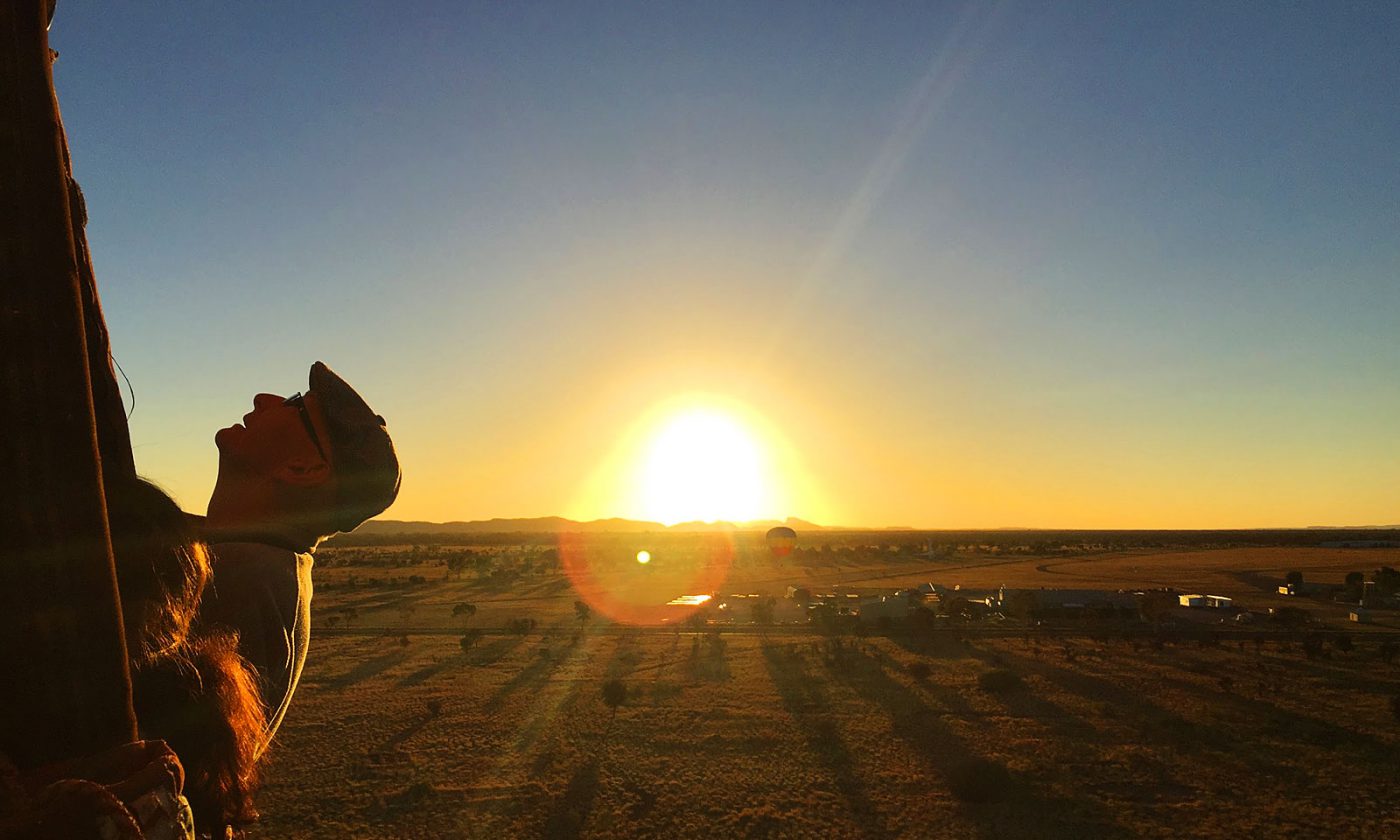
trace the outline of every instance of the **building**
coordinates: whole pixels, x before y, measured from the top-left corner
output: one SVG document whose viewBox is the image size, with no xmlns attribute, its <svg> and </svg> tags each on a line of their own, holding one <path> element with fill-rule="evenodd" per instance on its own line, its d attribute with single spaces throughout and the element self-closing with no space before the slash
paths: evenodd
<svg viewBox="0 0 1400 840">
<path fill-rule="evenodd" d="M 1029 589 L 1013 590 L 1002 587 L 989 605 L 1005 614 L 1035 620 L 1128 619 L 1138 617 L 1139 610 L 1136 598 L 1130 592 L 1084 589 Z"/>
<path fill-rule="evenodd" d="M 901 621 L 907 619 L 911 611 L 911 603 L 909 598 L 902 594 L 868 596 L 861 598 L 859 604 L 859 614 L 862 622 L 871 623 L 884 619 L 895 621 Z"/>
</svg>

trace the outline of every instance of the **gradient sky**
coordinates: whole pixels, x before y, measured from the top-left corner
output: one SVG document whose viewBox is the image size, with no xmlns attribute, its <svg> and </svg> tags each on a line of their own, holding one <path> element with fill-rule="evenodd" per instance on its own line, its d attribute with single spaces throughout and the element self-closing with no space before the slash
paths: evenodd
<svg viewBox="0 0 1400 840">
<path fill-rule="evenodd" d="M 58 93 L 91 217 L 88 232 L 117 358 L 135 387 L 132 433 L 139 467 L 192 509 L 203 509 L 217 466 L 211 435 L 249 410 L 252 393 L 301 391 L 310 361 L 325 359 L 388 417 L 406 471 L 403 493 L 388 518 L 437 520 L 540 515 L 633 515 L 603 474 L 655 405 L 695 392 L 745 407 L 776 448 L 786 514 L 828 523 L 938 527 L 1239 527 L 1400 522 L 1400 3 L 776 3 L 148 2 L 61 1 L 51 33 Z"/>
</svg>

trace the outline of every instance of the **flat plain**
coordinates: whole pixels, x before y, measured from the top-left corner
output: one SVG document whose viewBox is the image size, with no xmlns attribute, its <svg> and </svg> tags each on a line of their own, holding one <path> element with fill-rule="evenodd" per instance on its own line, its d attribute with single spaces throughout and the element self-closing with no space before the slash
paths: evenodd
<svg viewBox="0 0 1400 840">
<path fill-rule="evenodd" d="M 759 541 L 678 538 L 641 545 L 635 536 L 580 545 L 388 546 L 331 548 L 319 562 L 312 651 L 296 699 L 276 742 L 253 837 L 1211 837 L 1274 836 L 1383 837 L 1400 835 L 1399 723 L 1392 710 L 1400 669 L 1381 655 L 1392 624 L 1349 627 L 1344 609 L 1326 601 L 1306 604 L 1329 637 L 1322 654 L 1306 656 L 1298 635 L 1238 631 L 1190 635 L 960 623 L 918 632 L 815 633 L 792 603 L 781 600 L 772 625 L 754 625 L 739 598 L 704 622 L 654 607 L 694 591 L 782 596 L 785 587 L 887 589 L 928 580 L 950 587 L 1174 588 L 1227 595 L 1254 609 L 1306 601 L 1276 595 L 1276 580 L 1294 569 L 1321 583 L 1396 562 L 1397 550 L 1287 547 L 1086 548 L 1036 554 L 960 546 L 939 553 L 877 543 L 770 557 Z M 627 688 L 625 702 L 607 706 L 602 687 L 614 679 Z M 645 567 L 634 559 L 642 547 L 656 555 Z M 579 599 L 599 607 L 579 617 Z M 644 627 L 618 619 L 646 615 Z"/>
</svg>

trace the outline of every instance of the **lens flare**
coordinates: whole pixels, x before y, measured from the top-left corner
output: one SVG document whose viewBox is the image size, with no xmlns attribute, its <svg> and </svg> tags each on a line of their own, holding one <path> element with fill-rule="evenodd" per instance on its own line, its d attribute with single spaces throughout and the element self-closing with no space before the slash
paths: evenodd
<svg viewBox="0 0 1400 840">
<path fill-rule="evenodd" d="M 650 550 L 639 551 L 621 550 L 605 536 L 570 533 L 559 535 L 558 547 L 560 563 L 578 598 L 588 604 L 596 614 L 616 623 L 635 625 L 658 625 L 682 620 L 706 603 L 708 596 L 677 604 L 670 603 L 679 596 L 720 591 L 728 577 L 736 555 L 735 541 L 730 533 L 707 534 L 697 541 L 685 540 L 686 548 L 678 554 L 675 546 L 664 549 L 665 563 L 652 566 L 642 562 L 642 557 L 652 558 Z"/>
<path fill-rule="evenodd" d="M 637 551 L 636 559 L 639 564 L 648 564 L 652 558 L 650 552 L 645 550 Z"/>
</svg>

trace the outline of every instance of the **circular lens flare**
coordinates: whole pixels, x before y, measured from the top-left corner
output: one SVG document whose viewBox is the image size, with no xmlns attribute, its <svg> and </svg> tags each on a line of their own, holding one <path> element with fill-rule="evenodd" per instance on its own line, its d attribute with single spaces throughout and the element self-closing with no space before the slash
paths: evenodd
<svg viewBox="0 0 1400 840">
<path fill-rule="evenodd" d="M 558 544 L 560 563 L 578 598 L 588 604 L 595 613 L 617 623 L 633 625 L 656 625 L 677 622 L 704 606 L 710 595 L 722 588 L 733 565 L 736 551 L 734 538 L 728 533 L 698 535 L 666 550 L 666 562 L 655 567 L 642 563 L 642 556 L 651 557 L 651 551 L 621 551 L 605 537 L 574 533 L 560 535 Z"/>
<path fill-rule="evenodd" d="M 637 552 L 636 559 L 639 564 L 648 564 L 652 559 L 649 551 L 643 550 Z"/>
</svg>

